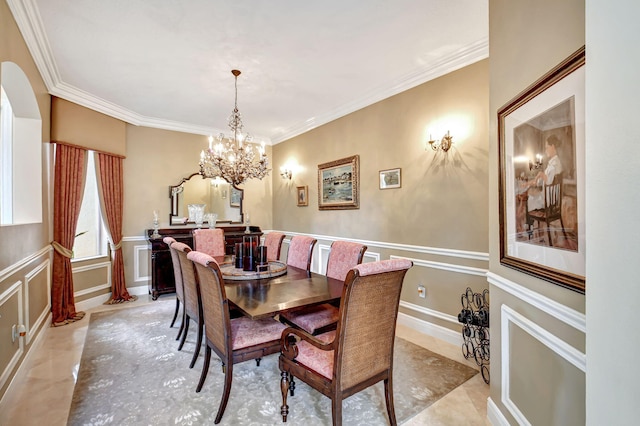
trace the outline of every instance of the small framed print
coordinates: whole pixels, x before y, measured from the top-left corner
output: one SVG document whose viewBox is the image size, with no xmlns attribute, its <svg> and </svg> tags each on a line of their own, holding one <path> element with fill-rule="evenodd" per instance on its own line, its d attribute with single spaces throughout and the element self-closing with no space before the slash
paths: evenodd
<svg viewBox="0 0 640 426">
<path fill-rule="evenodd" d="M 379 189 L 386 189 L 401 188 L 401 168 L 393 168 L 395 169 L 381 170 L 379 173 Z"/>
<path fill-rule="evenodd" d="M 298 186 L 297 189 L 297 206 L 308 206 L 308 186 Z"/>
</svg>

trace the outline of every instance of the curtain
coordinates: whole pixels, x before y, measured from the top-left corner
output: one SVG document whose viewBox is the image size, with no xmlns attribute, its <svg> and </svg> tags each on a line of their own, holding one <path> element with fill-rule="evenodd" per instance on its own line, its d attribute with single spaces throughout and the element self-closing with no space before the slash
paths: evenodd
<svg viewBox="0 0 640 426">
<path fill-rule="evenodd" d="M 84 312 L 75 312 L 74 293 L 71 260 L 76 228 L 82 202 L 85 182 L 86 172 L 87 153 L 85 149 L 66 145 L 55 144 L 54 191 L 53 234 L 54 239 L 51 244 L 54 249 L 51 298 L 52 325 L 56 326 L 71 323 L 84 317 Z"/>
<path fill-rule="evenodd" d="M 106 304 L 120 303 L 134 300 L 138 297 L 129 295 L 126 287 L 122 249 L 123 197 L 123 158 L 105 153 L 97 153 L 97 160 L 96 165 L 98 169 L 97 175 L 99 184 L 98 189 L 102 213 L 112 249 L 112 293 L 111 298 Z"/>
</svg>

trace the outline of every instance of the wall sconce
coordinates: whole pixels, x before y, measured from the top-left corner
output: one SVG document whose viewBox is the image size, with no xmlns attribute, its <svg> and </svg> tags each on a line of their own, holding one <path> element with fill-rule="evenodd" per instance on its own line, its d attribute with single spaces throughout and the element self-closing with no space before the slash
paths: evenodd
<svg viewBox="0 0 640 426">
<path fill-rule="evenodd" d="M 536 159 L 535 163 L 530 160 L 529 161 L 529 168 L 530 172 L 532 169 L 539 169 L 542 165 L 542 158 L 543 158 L 541 154 L 536 154 Z"/>
<path fill-rule="evenodd" d="M 280 172 L 281 177 L 286 180 L 290 180 L 292 177 L 292 170 L 284 167 L 281 167 Z"/>
<path fill-rule="evenodd" d="M 453 142 L 452 141 L 452 135 L 451 137 L 449 131 L 447 131 L 447 133 L 440 141 L 436 141 L 430 137 L 430 139 L 428 143 L 431 147 L 433 151 L 437 151 L 440 149 L 445 152 L 446 152 L 450 149 Z"/>
</svg>

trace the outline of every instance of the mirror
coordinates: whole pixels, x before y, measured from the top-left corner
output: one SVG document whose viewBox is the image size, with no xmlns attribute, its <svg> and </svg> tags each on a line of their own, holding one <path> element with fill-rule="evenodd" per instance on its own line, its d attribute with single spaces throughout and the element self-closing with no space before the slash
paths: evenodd
<svg viewBox="0 0 640 426">
<path fill-rule="evenodd" d="M 236 187 L 219 178 L 215 179 L 205 178 L 198 172 L 184 178 L 179 184 L 169 187 L 169 196 L 171 201 L 170 212 L 170 225 L 177 225 L 191 224 L 196 222 L 189 220 L 188 204 L 206 204 L 205 213 L 216 213 L 218 216 L 217 223 L 243 223 L 243 190 Z"/>
</svg>

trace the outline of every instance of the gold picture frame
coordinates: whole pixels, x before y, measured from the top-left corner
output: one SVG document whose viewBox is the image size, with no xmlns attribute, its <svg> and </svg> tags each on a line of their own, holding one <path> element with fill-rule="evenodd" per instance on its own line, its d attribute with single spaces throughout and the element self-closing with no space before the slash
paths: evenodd
<svg viewBox="0 0 640 426">
<path fill-rule="evenodd" d="M 320 210 L 359 209 L 359 156 L 355 155 L 337 160 L 318 165 L 318 205 Z"/>
<path fill-rule="evenodd" d="M 308 186 L 304 185 L 306 186 L 297 186 L 297 206 L 308 206 Z"/>
</svg>

